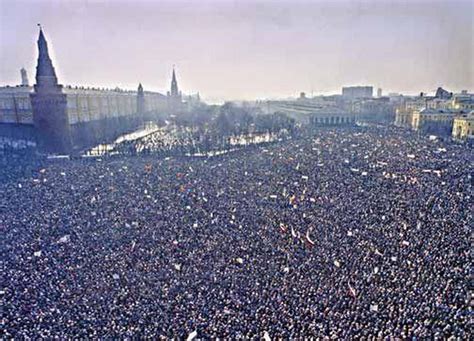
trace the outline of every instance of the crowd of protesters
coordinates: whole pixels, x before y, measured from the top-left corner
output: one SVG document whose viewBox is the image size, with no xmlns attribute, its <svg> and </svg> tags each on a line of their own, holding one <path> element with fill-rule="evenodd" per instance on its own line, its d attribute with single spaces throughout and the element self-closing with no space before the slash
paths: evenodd
<svg viewBox="0 0 474 341">
<path fill-rule="evenodd" d="M 240 134 L 218 135 L 209 132 L 203 133 L 192 129 L 188 127 L 174 127 L 166 127 L 153 132 L 139 139 L 127 140 L 113 145 L 105 154 L 110 155 L 145 155 L 152 154 L 156 157 L 202 155 L 213 155 L 228 151 L 259 144 L 264 144 L 278 140 L 286 139 L 292 137 L 286 129 L 282 129 L 279 133 L 269 132 L 255 132 L 251 134 Z"/>
<path fill-rule="evenodd" d="M 3 176 L 0 186 L 1 269 L 2 279 L 0 290 L 2 337 L 57 338 L 136 337 L 171 338 L 296 338 L 311 337 L 336 339 L 435 338 L 469 339 L 472 311 L 469 306 L 470 246 L 472 215 L 472 150 L 465 146 L 432 140 L 393 128 L 364 127 L 320 131 L 308 136 L 240 150 L 222 156 L 209 158 L 140 156 L 57 161 L 38 164 L 35 170 L 16 177 Z"/>
</svg>

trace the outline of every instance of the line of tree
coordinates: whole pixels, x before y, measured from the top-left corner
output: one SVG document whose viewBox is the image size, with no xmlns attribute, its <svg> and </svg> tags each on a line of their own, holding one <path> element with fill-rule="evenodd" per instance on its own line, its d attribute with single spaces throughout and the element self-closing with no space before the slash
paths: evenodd
<svg viewBox="0 0 474 341">
<path fill-rule="evenodd" d="M 250 107 L 238 106 L 231 102 L 227 102 L 221 106 L 213 106 L 203 105 L 196 107 L 191 111 L 177 115 L 175 123 L 179 126 L 186 126 L 191 127 L 199 133 L 207 135 L 223 137 L 266 133 L 277 134 L 283 131 L 292 134 L 295 130 L 295 120 L 283 113 L 265 114 L 257 107 Z"/>
</svg>

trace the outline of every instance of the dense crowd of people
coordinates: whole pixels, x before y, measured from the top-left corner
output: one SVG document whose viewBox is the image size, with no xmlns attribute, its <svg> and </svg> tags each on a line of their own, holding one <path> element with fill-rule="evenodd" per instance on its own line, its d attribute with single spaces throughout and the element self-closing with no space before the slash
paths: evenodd
<svg viewBox="0 0 474 341">
<path fill-rule="evenodd" d="M 235 135 L 219 136 L 213 135 L 209 133 L 202 133 L 187 127 L 182 127 L 172 126 L 159 129 L 139 139 L 133 139 L 127 140 L 114 144 L 103 154 L 112 155 L 147 155 L 152 154 L 157 157 L 178 156 L 203 155 L 213 155 L 228 151 L 259 144 L 265 144 L 280 139 L 286 139 L 291 137 L 287 130 L 282 130 L 278 133 L 259 133 Z M 98 150 L 95 147 L 93 151 Z"/>
<path fill-rule="evenodd" d="M 469 147 L 424 138 L 395 128 L 361 127 L 318 131 L 313 135 L 250 148 L 211 158 L 141 156 L 42 162 L 32 171 L 16 177 L 4 175 L 0 187 L 1 269 L 0 303 L 2 307 L 2 338 L 137 337 L 176 338 L 293 338 L 312 337 L 337 339 L 430 338 L 469 339 L 472 311 L 469 305 L 470 251 L 473 155 Z"/>
<path fill-rule="evenodd" d="M 196 140 L 193 136 L 192 132 L 189 128 L 173 126 L 173 127 L 166 126 L 166 127 L 160 129 L 139 139 L 126 141 L 122 143 L 115 145 L 111 152 L 123 155 L 137 155 L 152 154 L 159 157 L 177 155 L 184 155 L 186 151 L 189 151 L 195 149 Z"/>
</svg>

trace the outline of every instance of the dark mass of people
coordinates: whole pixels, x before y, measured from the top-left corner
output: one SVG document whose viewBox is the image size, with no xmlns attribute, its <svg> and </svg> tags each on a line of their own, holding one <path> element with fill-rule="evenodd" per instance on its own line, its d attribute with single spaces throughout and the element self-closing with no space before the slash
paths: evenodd
<svg viewBox="0 0 474 341">
<path fill-rule="evenodd" d="M 0 286 L 1 338 L 128 338 L 179 339 L 242 338 L 287 339 L 292 338 L 345 339 L 470 339 L 472 312 L 470 301 L 472 257 L 471 253 L 473 153 L 470 147 L 423 137 L 391 127 L 360 127 L 322 130 L 307 136 L 246 148 L 215 157 L 160 157 L 152 155 L 37 161 L 26 171 L 11 164 L 1 172 L 0 210 L 2 282 Z"/>
</svg>

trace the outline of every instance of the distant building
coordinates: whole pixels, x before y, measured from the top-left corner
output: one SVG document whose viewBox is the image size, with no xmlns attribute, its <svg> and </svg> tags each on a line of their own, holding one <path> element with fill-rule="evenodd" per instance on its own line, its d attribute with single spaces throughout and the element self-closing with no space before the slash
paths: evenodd
<svg viewBox="0 0 474 341">
<path fill-rule="evenodd" d="M 420 96 L 412 97 L 404 97 L 404 100 L 398 106 L 396 110 L 395 121 L 395 125 L 413 129 L 417 131 L 424 131 L 444 135 L 455 134 L 460 135 L 459 130 L 453 131 L 454 120 L 463 115 L 474 110 L 474 94 L 471 94 L 466 91 L 456 94 L 449 92 L 439 86 L 434 96 L 428 96 L 421 92 Z M 458 128 L 462 125 L 464 121 L 460 120 L 458 123 Z M 464 128 L 461 131 L 461 133 L 466 129 Z"/>
<path fill-rule="evenodd" d="M 27 71 L 23 68 L 22 67 L 20 71 L 21 75 L 21 86 L 28 87 L 29 85 L 28 77 L 27 75 Z"/>
<path fill-rule="evenodd" d="M 467 91 L 463 91 L 459 94 L 454 94 L 452 97 L 452 102 L 451 104 L 453 108 L 457 110 L 468 111 L 474 110 L 474 94 L 470 93 L 467 92 Z"/>
<path fill-rule="evenodd" d="M 373 87 L 371 86 L 353 86 L 351 87 L 343 87 L 342 90 L 342 94 L 343 98 L 349 100 L 367 98 L 372 98 L 373 96 Z"/>
<path fill-rule="evenodd" d="M 174 67 L 173 67 L 171 84 L 170 91 L 167 92 L 168 102 L 168 106 L 170 113 L 175 114 L 182 110 L 183 109 L 182 94 L 180 90 L 179 92 L 178 85 L 178 84 Z"/>
<path fill-rule="evenodd" d="M 429 109 L 433 109 L 448 110 L 452 108 L 452 104 L 450 100 L 435 97 L 433 98 L 429 97 L 425 97 L 425 107 Z"/>
<path fill-rule="evenodd" d="M 360 99 L 352 101 L 352 110 L 359 119 L 363 121 L 369 121 L 383 123 L 389 123 L 394 121 L 395 115 L 395 110 L 396 104 L 390 101 L 390 97 L 381 97 L 377 98 L 365 99 Z"/>
<path fill-rule="evenodd" d="M 412 116 L 412 111 L 406 109 L 402 107 L 400 107 L 396 109 L 395 118 L 395 125 L 399 127 L 410 128 L 411 128 Z"/>
<path fill-rule="evenodd" d="M 397 107 L 404 104 L 407 100 L 407 97 L 402 95 L 399 95 L 395 96 L 386 96 L 389 98 L 390 102 L 394 104 Z"/>
<path fill-rule="evenodd" d="M 146 111 L 145 106 L 145 99 L 143 87 L 141 83 L 139 83 L 137 90 L 137 108 L 136 110 L 138 115 L 143 115 L 145 112 Z"/>
<path fill-rule="evenodd" d="M 62 90 L 62 85 L 59 84 L 53 64 L 49 55 L 48 46 L 42 30 L 40 29 L 38 41 L 38 57 L 36 71 L 36 83 L 34 86 L 34 92 L 30 94 L 31 103 L 33 111 L 33 123 L 37 132 L 38 142 L 40 149 L 50 152 L 55 152 L 66 153 L 72 149 L 72 144 L 69 121 L 67 113 L 67 103 L 66 96 Z"/>
<path fill-rule="evenodd" d="M 311 100 L 309 99 L 305 101 L 298 100 L 284 101 L 268 101 L 259 103 L 261 111 L 268 114 L 278 113 L 282 113 L 292 118 L 297 122 L 304 125 L 309 125 L 315 127 L 319 127 L 345 125 L 354 125 L 356 121 L 356 117 L 353 112 L 339 103 L 332 97 L 330 99 L 326 98 L 318 100 Z"/>
<path fill-rule="evenodd" d="M 36 82 L 35 86 L 0 87 L 0 140 L 24 140 L 34 142 L 41 151 L 57 153 L 68 153 L 74 150 L 86 148 L 112 140 L 124 133 L 139 126 L 145 119 L 150 120 L 167 111 L 167 105 L 166 96 L 154 92 L 144 91 L 140 84 L 138 91 L 127 91 L 119 89 L 109 90 L 79 87 L 63 86 L 58 83 L 54 67 L 49 55 L 48 46 L 42 30 L 40 30 L 38 41 L 38 58 L 36 70 Z"/>
<path fill-rule="evenodd" d="M 401 127 L 408 128 L 412 128 L 413 112 L 421 110 L 426 108 L 426 103 L 427 99 L 422 96 L 417 96 L 415 97 L 406 98 L 402 103 L 401 101 L 400 105 L 396 108 L 395 115 L 395 125 Z"/>
<path fill-rule="evenodd" d="M 378 98 L 382 97 L 382 89 L 380 88 L 378 88 L 377 93 L 377 97 L 380 97 Z"/>
<path fill-rule="evenodd" d="M 30 96 L 29 96 L 33 88 L 31 87 L 16 86 L 16 87 L 7 86 L 5 87 L 0 87 L 0 123 L 33 124 Z"/>
<path fill-rule="evenodd" d="M 444 99 L 450 99 L 452 97 L 453 93 L 451 92 L 449 92 L 441 87 L 439 87 L 436 92 L 435 97 L 435 98 Z"/>
<path fill-rule="evenodd" d="M 459 140 L 474 139 L 474 111 L 472 111 L 467 114 L 464 114 L 460 116 L 455 118 L 453 122 L 452 137 Z"/>
<path fill-rule="evenodd" d="M 425 133 L 448 136 L 452 134 L 453 129 L 453 125 L 454 119 L 462 114 L 462 113 L 450 110 L 442 109 L 434 109 L 427 108 L 420 110 L 414 110 L 412 117 L 412 130 L 419 131 Z"/>
<path fill-rule="evenodd" d="M 204 105 L 201 101 L 200 95 L 199 92 L 198 93 L 185 96 L 183 96 L 183 105 L 186 106 L 188 112 L 190 112 L 196 108 L 201 106 Z"/>
</svg>

